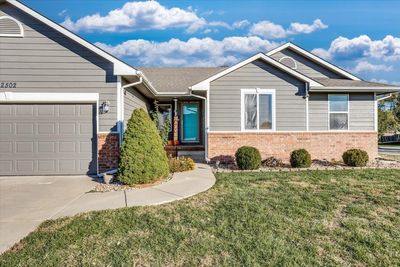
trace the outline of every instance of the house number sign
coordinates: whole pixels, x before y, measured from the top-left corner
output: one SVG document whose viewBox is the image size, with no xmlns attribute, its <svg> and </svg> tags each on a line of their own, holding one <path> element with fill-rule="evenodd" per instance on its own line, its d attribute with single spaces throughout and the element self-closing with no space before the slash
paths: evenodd
<svg viewBox="0 0 400 267">
<path fill-rule="evenodd" d="M 0 82 L 0 88 L 15 88 L 17 87 L 17 83 L 15 82 Z"/>
</svg>

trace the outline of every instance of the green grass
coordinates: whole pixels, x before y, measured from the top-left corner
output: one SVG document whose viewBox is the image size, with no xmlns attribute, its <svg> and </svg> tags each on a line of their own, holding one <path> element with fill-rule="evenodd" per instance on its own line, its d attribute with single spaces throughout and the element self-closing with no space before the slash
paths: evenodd
<svg viewBox="0 0 400 267">
<path fill-rule="evenodd" d="M 24 239 L 13 250 L 2 255 L 0 259 L 0 266 L 200 266 L 347 266 L 398 266 L 400 262 L 400 170 L 343 170 L 339 171 L 322 171 L 251 173 L 226 173 L 217 175 L 217 183 L 211 190 L 186 200 L 159 206 L 149 207 L 127 208 L 112 211 L 96 212 L 45 222 L 34 232 Z"/>
</svg>

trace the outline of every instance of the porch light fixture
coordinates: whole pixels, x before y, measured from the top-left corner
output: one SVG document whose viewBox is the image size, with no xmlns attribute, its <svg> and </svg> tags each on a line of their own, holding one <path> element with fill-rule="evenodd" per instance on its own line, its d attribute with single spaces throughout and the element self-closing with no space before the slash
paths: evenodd
<svg viewBox="0 0 400 267">
<path fill-rule="evenodd" d="M 100 112 L 101 114 L 105 114 L 109 112 L 110 108 L 110 103 L 109 101 L 105 101 L 101 104 L 100 108 Z"/>
</svg>

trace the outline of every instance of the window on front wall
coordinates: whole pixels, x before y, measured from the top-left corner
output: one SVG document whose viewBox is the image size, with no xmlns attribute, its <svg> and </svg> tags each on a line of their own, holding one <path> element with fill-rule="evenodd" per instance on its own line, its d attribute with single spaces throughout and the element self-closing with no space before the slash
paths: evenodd
<svg viewBox="0 0 400 267">
<path fill-rule="evenodd" d="M 330 95 L 328 96 L 329 104 L 329 129 L 332 130 L 348 130 L 349 126 L 349 95 L 345 94 L 340 95 L 338 94 L 336 95 Z"/>
<path fill-rule="evenodd" d="M 242 92 L 242 129 L 251 131 L 252 130 L 273 130 L 274 126 L 273 116 L 274 114 L 274 108 L 273 104 L 274 100 L 274 90 L 258 89 L 243 89 Z"/>
</svg>

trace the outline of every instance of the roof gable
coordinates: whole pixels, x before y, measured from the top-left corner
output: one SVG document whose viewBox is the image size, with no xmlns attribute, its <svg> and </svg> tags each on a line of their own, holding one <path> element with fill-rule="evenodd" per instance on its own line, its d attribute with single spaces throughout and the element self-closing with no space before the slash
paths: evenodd
<svg viewBox="0 0 400 267">
<path fill-rule="evenodd" d="M 271 56 L 272 56 L 277 53 L 281 52 L 286 49 L 289 49 L 294 52 L 320 66 L 334 73 L 336 73 L 345 78 L 346 78 L 359 81 L 361 79 L 346 71 L 336 66 L 321 58 L 300 47 L 289 42 L 274 49 L 265 54 Z"/>
<path fill-rule="evenodd" d="M 308 83 L 312 86 L 323 86 L 323 85 L 312 79 L 292 69 L 281 63 L 262 53 L 259 53 L 255 55 L 232 66 L 210 77 L 209 78 L 191 86 L 191 90 L 209 90 L 210 82 L 215 80 L 230 73 L 239 68 L 257 60 L 261 60 L 297 78 L 303 81 Z"/>
<path fill-rule="evenodd" d="M 114 75 L 137 75 L 137 70 L 126 63 L 116 58 L 103 50 L 80 37 L 53 21 L 42 15 L 30 8 L 18 1 L 14 0 L 5 0 L 5 3 L 8 3 L 15 7 L 32 16 L 36 19 L 47 25 L 57 31 L 78 43 L 102 57 L 109 61 L 113 63 L 114 67 Z"/>
</svg>

